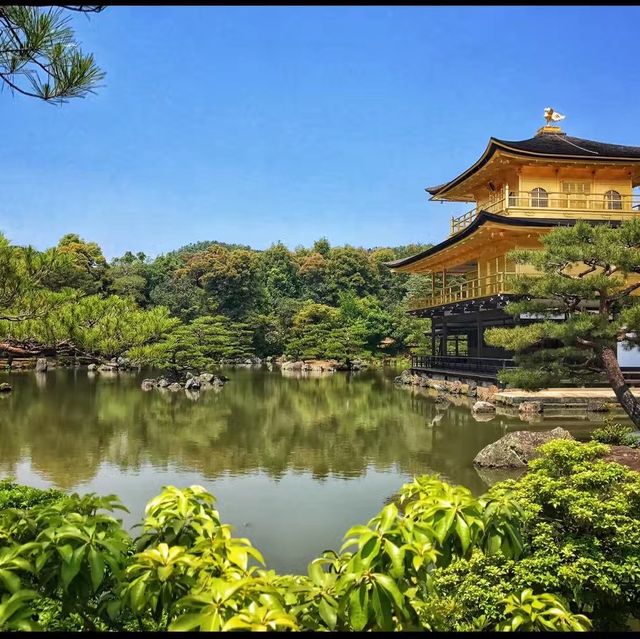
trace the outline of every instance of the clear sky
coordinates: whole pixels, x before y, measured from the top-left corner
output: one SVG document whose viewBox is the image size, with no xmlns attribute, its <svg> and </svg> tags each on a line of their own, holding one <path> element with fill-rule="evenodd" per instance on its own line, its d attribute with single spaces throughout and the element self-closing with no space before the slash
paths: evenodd
<svg viewBox="0 0 640 639">
<path fill-rule="evenodd" d="M 423 188 L 452 178 L 479 158 L 490 136 L 506 139 L 528 139 L 542 123 L 546 105 L 568 115 L 562 126 L 572 136 L 640 146 L 640 69 L 637 45 L 639 7 L 297 7 L 111 7 L 89 19 L 77 14 L 73 21 L 85 51 L 92 51 L 108 76 L 98 94 L 57 107 L 5 92 L 0 97 L 0 116 L 2 124 L 0 228 L 13 242 L 45 248 L 69 231 L 98 242 L 110 259 L 129 249 L 152 256 L 198 240 L 220 240 L 265 248 L 279 239 L 292 248 L 326 235 L 332 244 L 348 243 L 368 247 L 444 240 L 451 215 L 464 212 L 469 205 L 429 203 Z"/>
</svg>

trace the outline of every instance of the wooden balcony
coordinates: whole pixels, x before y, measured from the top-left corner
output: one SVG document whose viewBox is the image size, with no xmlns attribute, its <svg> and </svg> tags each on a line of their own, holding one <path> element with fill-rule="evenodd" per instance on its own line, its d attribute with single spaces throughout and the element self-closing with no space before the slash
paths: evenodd
<svg viewBox="0 0 640 639">
<path fill-rule="evenodd" d="M 516 367 L 513 359 L 482 358 L 461 356 L 439 355 L 421 355 L 411 357 L 411 371 L 455 376 L 463 375 L 473 378 L 495 380 L 499 371 Z"/>
<path fill-rule="evenodd" d="M 435 292 L 432 296 L 424 298 L 415 298 L 409 301 L 409 310 L 419 310 L 456 302 L 504 294 L 512 292 L 511 280 L 517 274 L 513 272 L 500 272 L 487 276 L 473 279 L 447 286 Z"/>
<path fill-rule="evenodd" d="M 451 218 L 451 235 L 458 233 L 471 224 L 481 209 L 494 214 L 516 217 L 574 218 L 588 220 L 624 220 L 640 214 L 640 195 L 613 197 L 609 194 L 593 194 L 559 193 L 548 192 L 544 194 L 532 192 L 515 192 L 509 192 L 507 196 L 495 202 L 478 206 L 460 216 Z"/>
</svg>

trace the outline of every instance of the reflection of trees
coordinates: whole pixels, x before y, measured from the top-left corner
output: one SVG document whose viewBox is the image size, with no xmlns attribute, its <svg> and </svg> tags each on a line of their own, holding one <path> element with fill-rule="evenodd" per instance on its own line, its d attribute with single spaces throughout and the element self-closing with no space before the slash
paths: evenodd
<svg viewBox="0 0 640 639">
<path fill-rule="evenodd" d="M 438 407 L 431 396 L 400 392 L 379 374 L 373 372 L 351 377 L 341 373 L 321 378 L 284 378 L 278 372 L 268 373 L 239 369 L 227 374 L 233 379 L 219 392 L 212 390 L 202 392 L 196 402 L 181 393 L 140 390 L 137 376 L 91 377 L 84 371 L 57 371 L 46 375 L 46 383 L 35 384 L 33 374 L 11 377 L 15 392 L 0 403 L 0 469 L 11 473 L 20 459 L 30 456 L 33 468 L 59 486 L 70 487 L 94 477 L 100 462 L 108 462 L 123 470 L 135 470 L 148 463 L 160 468 L 172 464 L 213 478 L 223 473 L 240 474 L 260 469 L 277 478 L 288 469 L 312 472 L 315 477 L 362 475 L 370 464 L 378 470 L 393 467 L 407 474 L 439 472 L 449 479 L 482 490 L 482 483 L 470 462 L 481 447 L 495 440 L 516 424 L 527 427 L 516 419 L 499 415 L 489 423 L 474 423 L 465 405 Z"/>
</svg>

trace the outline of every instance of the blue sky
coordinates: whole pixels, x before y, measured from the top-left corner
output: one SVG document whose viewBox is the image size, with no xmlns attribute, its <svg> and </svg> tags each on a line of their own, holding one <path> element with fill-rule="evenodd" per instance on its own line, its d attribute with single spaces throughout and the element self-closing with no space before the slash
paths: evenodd
<svg viewBox="0 0 640 639">
<path fill-rule="evenodd" d="M 109 259 L 129 249 L 154 255 L 200 239 L 239 242 L 263 249 L 279 239 L 291 247 L 325 236 L 334 244 L 348 243 L 365 247 L 439 241 L 447 235 L 450 215 L 465 212 L 467 205 L 429 203 L 423 187 L 451 179 L 479 157 L 490 136 L 506 139 L 530 138 L 543 122 L 542 109 L 548 105 L 567 115 L 562 127 L 573 136 L 639 146 L 640 67 L 637 63 L 638 7 L 268 7 L 111 7 L 98 15 L 73 17 L 78 37 L 107 73 L 104 87 L 95 95 L 57 107 L 5 92 L 0 95 L 0 116 L 2 123 L 0 229 L 15 243 L 45 248 L 69 231 L 98 242 Z"/>
</svg>

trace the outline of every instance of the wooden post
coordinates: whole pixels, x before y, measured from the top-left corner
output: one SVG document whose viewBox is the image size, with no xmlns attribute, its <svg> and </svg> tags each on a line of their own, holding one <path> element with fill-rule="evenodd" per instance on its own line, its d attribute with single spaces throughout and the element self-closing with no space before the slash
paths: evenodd
<svg viewBox="0 0 640 639">
<path fill-rule="evenodd" d="M 446 356 L 448 349 L 448 338 L 447 323 L 446 318 L 443 314 L 443 323 L 442 327 L 443 327 L 441 342 L 441 355 Z"/>
</svg>

